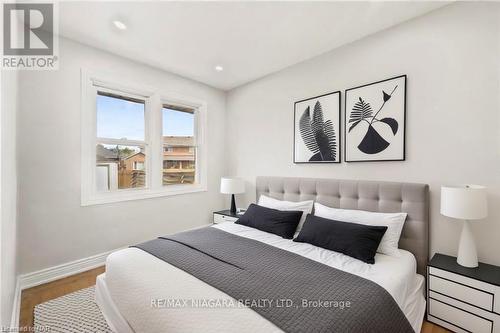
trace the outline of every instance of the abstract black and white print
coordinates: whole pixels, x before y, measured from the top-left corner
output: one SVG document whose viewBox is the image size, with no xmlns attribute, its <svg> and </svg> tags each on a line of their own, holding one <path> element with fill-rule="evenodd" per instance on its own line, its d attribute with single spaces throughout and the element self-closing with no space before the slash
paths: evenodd
<svg viewBox="0 0 500 333">
<path fill-rule="evenodd" d="M 340 91 L 295 102 L 294 149 L 294 163 L 340 163 Z"/>
<path fill-rule="evenodd" d="M 406 102 L 406 75 L 393 78 L 346 90 L 345 99 L 345 112 L 346 162 L 365 161 L 400 161 L 405 159 L 405 124 Z"/>
</svg>

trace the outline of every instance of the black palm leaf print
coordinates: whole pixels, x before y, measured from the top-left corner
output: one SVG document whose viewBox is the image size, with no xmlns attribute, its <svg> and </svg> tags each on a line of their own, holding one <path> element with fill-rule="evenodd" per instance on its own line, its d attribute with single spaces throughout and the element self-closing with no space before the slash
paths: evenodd
<svg viewBox="0 0 500 333">
<path fill-rule="evenodd" d="M 372 117 L 373 115 L 373 111 L 371 107 L 370 103 L 366 103 L 361 97 L 359 97 L 359 101 L 355 104 L 350 115 L 349 124 L 353 123 L 352 124 L 349 129 L 349 132 L 357 125 L 362 121 Z"/>
<path fill-rule="evenodd" d="M 304 143 L 306 146 L 314 155 L 308 161 L 335 161 L 337 152 L 337 147 L 336 136 L 333 125 L 332 120 L 323 121 L 323 113 L 321 104 L 319 101 L 315 103 L 313 115 L 311 120 L 311 114 L 309 106 L 306 108 L 299 121 L 299 130 Z"/>
<path fill-rule="evenodd" d="M 315 139 L 314 132 L 312 131 L 310 113 L 310 107 L 308 106 L 301 117 L 299 121 L 299 128 L 302 139 L 308 149 L 315 154 L 315 153 L 319 152 L 319 147 Z"/>
<path fill-rule="evenodd" d="M 369 103 L 365 102 L 360 96 L 358 102 L 353 106 L 349 120 L 349 124 L 352 124 L 347 132 L 351 132 L 357 125 L 363 121 L 367 122 L 368 126 L 367 132 L 358 146 L 359 150 L 367 154 L 376 154 L 381 152 L 387 148 L 390 144 L 388 141 L 383 138 L 373 126 L 374 123 L 379 122 L 384 123 L 391 128 L 393 135 L 396 135 L 398 128 L 398 123 L 395 119 L 386 117 L 378 120 L 377 116 L 386 104 L 391 98 L 398 86 L 396 85 L 390 94 L 388 94 L 384 91 L 382 91 L 383 103 L 377 112 L 373 116 L 373 111 Z"/>
</svg>

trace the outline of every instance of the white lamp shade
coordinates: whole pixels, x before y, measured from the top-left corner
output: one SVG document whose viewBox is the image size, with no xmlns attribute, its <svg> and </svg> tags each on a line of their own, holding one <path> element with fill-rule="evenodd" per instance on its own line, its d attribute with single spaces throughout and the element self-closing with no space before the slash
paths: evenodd
<svg viewBox="0 0 500 333">
<path fill-rule="evenodd" d="M 443 186 L 441 189 L 441 213 L 442 215 L 458 219 L 471 220 L 477 220 L 487 217 L 487 202 L 486 189 L 484 186 L 474 185 L 458 185 L 456 186 Z"/>
<path fill-rule="evenodd" d="M 221 183 L 220 192 L 224 194 L 235 194 L 244 193 L 245 191 L 245 185 L 244 180 L 239 178 L 234 178 L 225 177 L 221 178 Z"/>
</svg>

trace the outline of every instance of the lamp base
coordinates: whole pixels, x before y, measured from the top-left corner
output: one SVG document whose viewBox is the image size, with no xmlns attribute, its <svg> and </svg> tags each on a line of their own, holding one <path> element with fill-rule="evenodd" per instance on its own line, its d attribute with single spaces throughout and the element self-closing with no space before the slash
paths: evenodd
<svg viewBox="0 0 500 333">
<path fill-rule="evenodd" d="M 459 246 L 457 259 L 457 263 L 462 266 L 472 268 L 478 267 L 478 263 L 476 247 L 474 239 L 470 229 L 469 221 L 464 221 L 464 222 L 461 234 Z"/>
<path fill-rule="evenodd" d="M 235 200 L 235 196 L 233 193 L 231 196 L 231 206 L 230 210 L 231 214 L 236 214 L 237 212 Z"/>
</svg>

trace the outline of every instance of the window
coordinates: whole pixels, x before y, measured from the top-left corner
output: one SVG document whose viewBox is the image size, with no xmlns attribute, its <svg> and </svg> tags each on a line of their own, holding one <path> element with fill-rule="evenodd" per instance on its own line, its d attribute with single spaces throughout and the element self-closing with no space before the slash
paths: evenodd
<svg viewBox="0 0 500 333">
<path fill-rule="evenodd" d="M 163 105 L 162 111 L 163 127 L 163 144 L 165 153 L 163 155 L 163 185 L 166 186 L 178 184 L 192 184 L 195 182 L 196 168 L 196 147 L 194 134 L 195 132 L 195 110 L 190 108 L 175 106 L 177 105 Z"/>
<path fill-rule="evenodd" d="M 134 170 L 140 170 L 144 171 L 145 170 L 144 167 L 144 161 L 134 161 Z"/>
<path fill-rule="evenodd" d="M 204 141 L 206 103 L 190 98 L 162 93 L 154 89 L 120 84 L 108 79 L 104 80 L 83 70 L 82 78 L 82 205 L 96 204 L 171 195 L 206 190 L 206 165 Z"/>
<path fill-rule="evenodd" d="M 97 90 L 96 103 L 96 123 L 97 131 L 96 164 L 98 168 L 106 165 L 108 169 L 108 180 L 104 179 L 104 174 L 101 170 L 97 187 L 97 191 L 108 191 L 116 189 L 112 184 L 117 184 L 117 189 L 137 188 L 146 188 L 146 177 L 144 165 L 146 159 L 145 150 L 146 145 L 145 139 L 145 100 L 110 93 Z M 139 163 L 143 165 L 141 169 L 136 167 Z M 104 186 L 106 182 L 109 187 Z"/>
<path fill-rule="evenodd" d="M 97 91 L 96 102 L 97 124 L 97 137 L 102 138 L 144 141 L 145 135 L 145 99 L 132 98 L 115 94 L 108 93 L 101 91 Z"/>
</svg>

